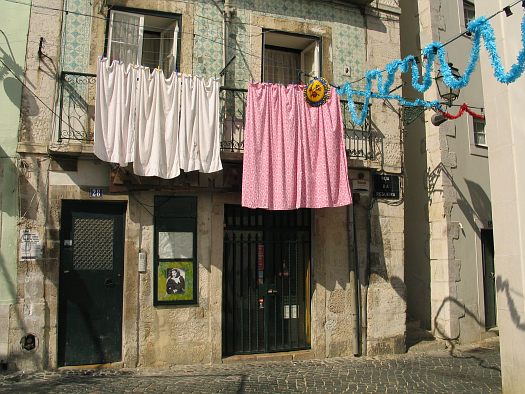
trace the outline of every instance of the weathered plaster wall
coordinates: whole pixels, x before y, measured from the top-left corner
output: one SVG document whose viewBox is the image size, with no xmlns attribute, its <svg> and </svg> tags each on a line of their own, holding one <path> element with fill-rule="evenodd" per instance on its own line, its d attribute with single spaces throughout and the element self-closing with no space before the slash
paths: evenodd
<svg viewBox="0 0 525 394">
<path fill-rule="evenodd" d="M 494 219 L 494 231 L 498 321 L 500 336 L 502 387 L 504 393 L 521 393 L 525 385 L 525 326 L 524 322 L 525 312 L 525 214 L 523 208 L 525 192 L 525 185 L 521 171 L 525 166 L 525 144 L 524 133 L 525 115 L 521 109 L 522 104 L 525 100 L 525 79 L 522 75 L 515 83 L 508 85 L 498 83 L 493 75 L 493 69 L 486 54 L 483 50 L 481 59 L 488 130 L 492 132 L 488 136 L 490 151 L 489 161 Z M 509 70 L 522 46 L 520 35 L 520 25 L 523 14 L 519 4 L 513 8 L 514 16 L 507 19 L 503 13 L 491 20 L 498 45 L 498 54 L 502 57 L 505 70 Z M 505 1 L 500 0 L 492 2 L 478 1 L 480 14 L 488 15 L 508 5 Z"/>
<path fill-rule="evenodd" d="M 0 92 L 0 186 L 0 250 L 0 360 L 8 361 L 9 308 L 16 298 L 16 270 L 18 233 L 17 229 L 18 207 L 18 196 L 16 162 L 16 146 L 18 139 L 18 131 L 22 90 L 22 86 L 15 78 L 23 78 L 25 52 L 27 43 L 26 38 L 29 22 L 29 9 L 26 5 L 7 3 L 2 8 L 1 38 L 0 43 L 0 59 L 13 71 L 14 75 L 2 65 L 0 75 L 0 82 L 3 88 Z"/>
<path fill-rule="evenodd" d="M 405 175 L 405 205 L 410 208 L 405 210 L 405 237 L 407 241 L 405 245 L 405 278 L 407 289 L 407 310 L 408 320 L 419 322 L 421 328 L 431 330 L 431 306 L 429 242 L 430 238 L 430 230 L 428 220 L 427 157 L 424 116 L 419 116 L 404 125 L 405 135 L 404 155 Z M 401 0 L 402 11 L 400 24 L 401 28 L 401 51 L 403 57 L 420 52 L 418 3 L 411 0 Z M 403 78 L 403 97 L 410 99 L 423 98 L 420 93 L 411 88 L 411 75 L 407 73 Z M 405 118 L 410 114 L 414 116 L 418 114 L 407 108 L 405 112 Z"/>
<path fill-rule="evenodd" d="M 422 255 L 416 245 L 407 251 L 407 267 L 416 266 L 415 271 L 421 273 L 412 277 L 408 288 L 417 289 L 422 286 L 413 282 L 424 280 L 430 287 L 431 299 L 431 312 L 419 305 L 411 309 L 426 328 L 428 320 L 435 335 L 442 338 L 468 342 L 481 339 L 485 334 L 483 296 L 483 279 L 480 230 L 488 227 L 491 219 L 490 189 L 486 149 L 475 147 L 473 143 L 473 127 L 467 116 L 435 126 L 430 123 L 432 111 L 427 111 L 425 119 L 426 139 L 424 143 L 426 158 L 420 158 L 419 162 L 426 161 L 427 172 L 424 177 L 417 176 L 409 177 L 411 198 L 421 203 L 423 195 L 428 198 L 428 223 L 410 220 L 414 232 L 426 233 L 429 224 L 429 257 Z M 464 30 L 462 1 L 445 2 L 420 0 L 415 14 L 406 23 L 411 25 L 412 33 L 420 36 L 419 48 L 435 40 L 444 42 Z M 470 52 L 471 39 L 462 37 L 447 47 L 448 60 L 462 71 L 468 59 L 464 54 Z M 457 103 L 465 102 L 474 107 L 483 107 L 480 73 L 476 71 L 473 76 L 469 86 L 463 89 Z M 411 136 L 410 159 L 415 165 L 421 152 L 417 152 L 417 138 Z M 434 84 L 423 96 L 428 100 L 439 98 Z M 420 207 L 413 213 L 408 213 L 413 220 L 427 209 Z M 423 132 L 416 122 L 407 132 Z M 417 45 L 411 44 L 406 51 L 418 51 Z M 430 262 L 430 273 L 424 266 Z"/>
<path fill-rule="evenodd" d="M 123 366 L 166 367 L 172 364 L 221 362 L 223 210 L 225 203 L 240 203 L 239 193 L 216 193 L 187 189 L 178 193 L 198 195 L 198 221 L 199 305 L 184 307 L 153 307 L 152 267 L 153 221 L 150 210 L 154 195 L 164 192 L 145 191 L 128 194 L 105 194 L 104 200 L 127 200 L 123 323 Z M 88 199 L 89 187 L 108 186 L 109 165 L 93 163 L 89 144 L 73 148 L 51 141 L 52 150 L 74 149 L 80 155 L 77 172 L 57 169 L 47 156 L 34 153 L 47 153 L 47 145 L 55 129 L 56 118 L 38 104 L 29 102 L 29 93 L 25 92 L 25 113 L 19 151 L 23 153 L 29 170 L 20 174 L 23 197 L 22 206 L 28 209 L 24 224 L 38 231 L 46 241 L 45 258 L 30 264 L 18 263 L 18 303 L 10 314 L 20 323 L 10 330 L 14 339 L 11 345 L 19 368 L 50 368 L 56 366 L 60 205 L 61 199 Z M 318 2 L 302 0 L 296 7 L 284 7 L 282 2 L 238 2 L 237 22 L 257 22 L 321 34 L 325 38 L 323 50 L 326 75 L 337 82 L 359 77 L 366 68 L 382 67 L 390 59 L 399 57 L 399 32 L 396 12 L 387 11 L 369 11 L 365 20 L 358 9 L 340 6 L 324 7 Z M 403 204 L 375 203 L 369 215 L 367 199 L 363 199 L 356 209 L 360 265 L 363 273 L 367 254 L 368 221 L 370 215 L 370 259 L 372 274 L 368 295 L 368 347 L 370 354 L 399 352 L 404 350 L 405 300 L 403 278 Z M 313 250 L 312 349 L 316 357 L 351 355 L 352 308 L 348 264 L 346 208 L 318 210 L 313 213 Z M 99 20 L 80 26 L 68 20 L 62 63 L 58 66 L 61 14 L 56 12 L 34 12 L 31 22 L 30 39 L 35 42 L 43 34 L 47 44 L 46 60 L 39 60 L 33 47 L 27 54 L 28 79 L 35 83 L 35 89 L 50 106 L 54 105 L 56 85 L 54 73 L 41 71 L 45 68 L 94 72 L 97 58 L 103 51 L 105 23 Z M 221 16 L 209 2 L 158 1 L 155 6 L 158 10 L 183 14 L 183 26 L 181 71 L 212 75 L 222 69 Z M 402 143 L 398 116 L 387 104 L 375 103 L 373 109 L 374 132 L 382 137 L 376 161 L 352 161 L 352 165 L 397 172 L 402 168 Z M 253 27 L 239 24 L 239 45 L 250 54 L 262 50 Z M 40 342 L 36 352 L 26 353 L 16 350 L 20 336 L 28 330 L 36 334 Z M 235 65 L 235 78 L 246 78 L 247 64 L 260 70 L 260 59 L 240 56 Z M 141 248 L 148 254 L 148 272 L 141 274 L 137 272 L 138 252 Z M 70 36 L 72 31 L 81 35 L 91 31 L 91 37 L 83 37 L 92 45 L 71 46 Z M 111 2 L 137 8 L 151 8 L 150 2 L 141 0 Z M 341 75 L 348 64 L 352 72 L 351 77 Z M 285 26 L 282 21 L 290 17 L 295 21 Z M 87 65 L 81 62 L 83 56 L 90 57 Z M 83 0 L 74 3 L 79 7 L 86 5 Z M 367 35 L 362 29 L 368 24 Z M 58 0 L 52 5 L 60 8 Z M 98 2 L 93 9 L 98 12 Z M 214 36 L 215 43 L 208 38 Z"/>
</svg>

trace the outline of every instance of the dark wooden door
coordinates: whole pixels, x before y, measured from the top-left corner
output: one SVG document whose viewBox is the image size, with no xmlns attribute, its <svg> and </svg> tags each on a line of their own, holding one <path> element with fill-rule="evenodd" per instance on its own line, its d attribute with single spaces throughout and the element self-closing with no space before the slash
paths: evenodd
<svg viewBox="0 0 525 394">
<path fill-rule="evenodd" d="M 310 256 L 310 210 L 278 211 L 252 210 L 228 204 L 225 208 L 223 315 L 223 355 L 245 354 L 305 349 L 310 346 L 309 333 L 310 316 L 309 312 L 310 296 L 309 276 Z"/>
<path fill-rule="evenodd" d="M 496 293 L 495 278 L 494 255 L 493 229 L 482 229 L 481 232 L 482 252 L 483 260 L 484 284 L 485 321 L 485 325 L 487 329 L 495 327 L 497 325 L 496 320 Z"/>
<path fill-rule="evenodd" d="M 63 201 L 60 237 L 61 247 L 59 295 L 58 366 L 109 363 L 121 360 L 122 336 L 122 302 L 123 280 L 124 238 L 124 218 L 126 206 L 124 203 L 114 203 L 83 201 Z"/>
</svg>

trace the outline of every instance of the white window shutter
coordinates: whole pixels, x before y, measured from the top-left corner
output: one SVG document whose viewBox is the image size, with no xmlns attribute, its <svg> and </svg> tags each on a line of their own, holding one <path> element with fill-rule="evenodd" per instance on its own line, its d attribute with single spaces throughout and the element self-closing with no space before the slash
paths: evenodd
<svg viewBox="0 0 525 394">
<path fill-rule="evenodd" d="M 119 11 L 111 11 L 108 38 L 108 47 L 107 56 L 111 61 L 115 60 L 119 60 L 127 64 L 141 64 L 143 36 L 144 17 L 141 15 Z"/>
<path fill-rule="evenodd" d="M 160 62 L 163 66 L 163 69 L 167 77 L 176 70 L 176 65 L 178 50 L 178 44 L 179 28 L 178 21 L 176 21 L 167 29 L 161 33 L 162 42 L 161 49 L 160 58 Z"/>
<path fill-rule="evenodd" d="M 301 53 L 301 69 L 312 77 L 320 77 L 320 55 L 319 42 L 318 40 L 308 45 Z M 304 80 L 305 84 L 311 78 L 309 77 L 305 77 Z"/>
</svg>

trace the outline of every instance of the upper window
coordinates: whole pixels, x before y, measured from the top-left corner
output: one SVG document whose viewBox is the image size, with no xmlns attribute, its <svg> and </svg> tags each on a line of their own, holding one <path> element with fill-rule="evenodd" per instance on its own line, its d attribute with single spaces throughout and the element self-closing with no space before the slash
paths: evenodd
<svg viewBox="0 0 525 394">
<path fill-rule="evenodd" d="M 463 6 L 465 22 L 465 28 L 468 24 L 468 23 L 475 19 L 475 8 L 474 3 L 470 2 L 471 1 L 464 0 L 463 2 Z"/>
<path fill-rule="evenodd" d="M 180 17 L 176 15 L 171 16 L 159 16 L 133 10 L 110 10 L 107 49 L 107 57 L 111 60 L 119 60 L 125 63 L 141 65 L 153 68 L 161 68 L 167 77 L 179 68 L 179 62 L 178 49 L 180 45 Z"/>
<path fill-rule="evenodd" d="M 315 76 L 320 76 L 320 39 L 316 37 L 307 36 L 288 33 L 275 32 L 271 31 L 264 34 L 263 80 L 264 82 L 268 82 L 284 84 L 299 82 L 305 82 Z"/>
<path fill-rule="evenodd" d="M 486 139 L 485 127 L 485 123 L 483 120 L 479 119 L 473 119 L 474 133 L 474 141 L 476 145 L 485 146 L 487 146 Z"/>
</svg>

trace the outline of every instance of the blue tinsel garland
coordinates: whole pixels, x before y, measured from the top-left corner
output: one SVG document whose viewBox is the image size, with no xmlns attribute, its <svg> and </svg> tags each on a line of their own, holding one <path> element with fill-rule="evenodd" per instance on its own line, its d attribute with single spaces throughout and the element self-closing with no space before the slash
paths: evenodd
<svg viewBox="0 0 525 394">
<path fill-rule="evenodd" d="M 345 83 L 336 90 L 338 94 L 347 96 L 352 121 L 359 126 L 364 123 L 368 114 L 369 103 L 371 98 L 398 100 L 402 106 L 423 106 L 427 108 L 443 109 L 438 101 L 427 101 L 419 99 L 412 101 L 406 100 L 402 96 L 390 93 L 397 72 L 406 73 L 410 70 L 412 74 L 412 86 L 418 91 L 423 93 L 429 89 L 432 83 L 432 72 L 436 58 L 439 60 L 441 73 L 445 84 L 454 89 L 459 89 L 467 86 L 479 60 L 481 44 L 481 38 L 483 38 L 485 48 L 489 56 L 496 80 L 507 84 L 512 83 L 522 75 L 525 69 L 525 14 L 521 23 L 521 35 L 522 47 L 517 58 L 517 62 L 505 73 L 500 57 L 497 53 L 496 42 L 493 28 L 485 17 L 478 18 L 470 22 L 467 28 L 472 34 L 472 47 L 468 64 L 462 76 L 458 78 L 454 77 L 446 58 L 446 51 L 442 43 L 434 42 L 426 46 L 423 50 L 423 58 L 426 59 L 424 67 L 425 71 L 420 82 L 420 75 L 416 58 L 411 55 L 404 58 L 395 60 L 387 64 L 384 71 L 377 69 L 367 71 L 365 75 L 366 83 L 365 90 L 354 90 L 349 82 Z M 362 110 L 360 115 L 357 114 L 354 96 L 364 97 Z M 373 80 L 377 80 L 377 92 L 372 92 Z M 382 76 L 386 72 L 386 79 Z"/>
</svg>

